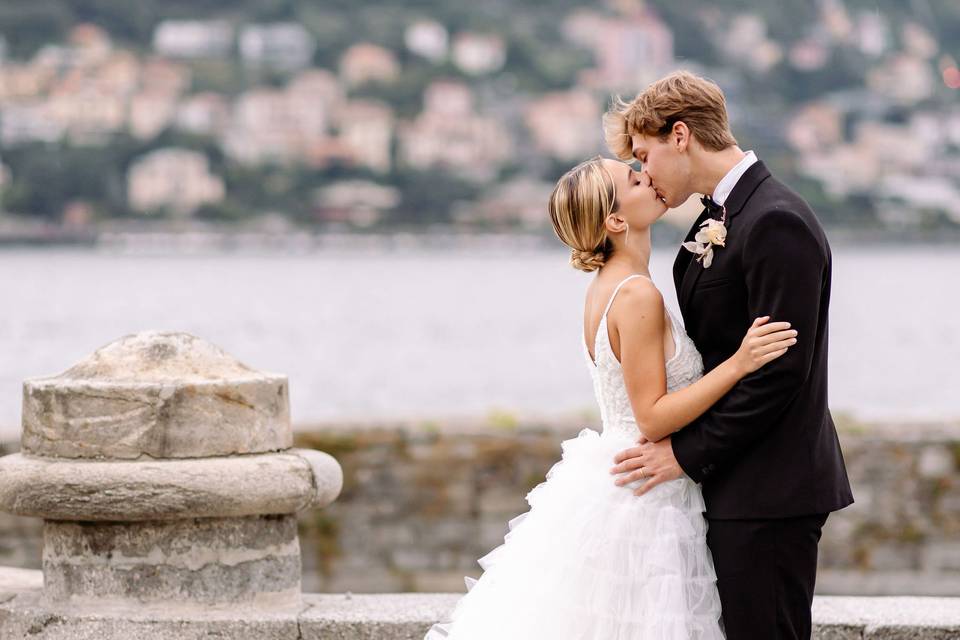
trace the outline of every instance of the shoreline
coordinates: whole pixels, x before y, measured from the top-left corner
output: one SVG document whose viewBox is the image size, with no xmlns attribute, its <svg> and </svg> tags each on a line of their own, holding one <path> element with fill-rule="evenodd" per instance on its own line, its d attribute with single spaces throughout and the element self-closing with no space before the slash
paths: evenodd
<svg viewBox="0 0 960 640">
<path fill-rule="evenodd" d="M 307 254 L 320 252 L 357 251 L 392 252 L 401 254 L 407 251 L 448 253 L 446 252 L 540 250 L 562 252 L 566 250 L 551 233 L 520 231 L 470 231 L 446 227 L 369 232 L 290 228 L 275 231 L 243 226 L 151 224 L 137 229 L 86 229 L 73 231 L 47 227 L 33 230 L 0 230 L 0 251 L 49 250 L 66 249 L 121 254 L 190 255 L 200 253 L 224 254 L 289 253 Z M 833 247 L 846 250 L 898 247 L 905 248 L 956 248 L 960 243 L 960 229 L 912 233 L 827 227 L 826 231 Z M 652 242 L 654 248 L 675 248 L 682 240 L 683 229 L 661 226 L 653 229 Z"/>
</svg>

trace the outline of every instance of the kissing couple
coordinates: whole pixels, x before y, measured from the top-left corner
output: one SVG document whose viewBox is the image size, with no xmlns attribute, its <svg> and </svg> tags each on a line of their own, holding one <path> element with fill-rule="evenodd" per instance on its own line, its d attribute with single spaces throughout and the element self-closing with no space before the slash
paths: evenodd
<svg viewBox="0 0 960 640">
<path fill-rule="evenodd" d="M 484 571 L 477 581 L 470 578 L 448 621 L 432 626 L 424 640 L 809 640 L 819 540 L 828 514 L 852 504 L 853 498 L 827 397 L 828 327 L 832 257 L 828 240 L 814 212 L 801 197 L 775 177 L 753 151 L 742 151 L 731 131 L 723 92 L 714 82 L 687 72 L 675 72 L 653 83 L 631 101 L 615 100 L 603 121 L 608 147 L 619 160 L 598 157 L 579 164 L 560 178 L 548 202 L 555 235 L 571 249 L 571 266 L 595 274 L 585 296 L 581 347 L 600 409 L 601 431 L 585 428 L 562 444 L 562 456 L 526 497 L 531 509 L 512 519 L 503 543 L 478 560 Z M 672 273 L 683 321 L 667 308 L 649 270 L 652 224 L 696 193 L 705 205 L 678 251 Z"/>
</svg>

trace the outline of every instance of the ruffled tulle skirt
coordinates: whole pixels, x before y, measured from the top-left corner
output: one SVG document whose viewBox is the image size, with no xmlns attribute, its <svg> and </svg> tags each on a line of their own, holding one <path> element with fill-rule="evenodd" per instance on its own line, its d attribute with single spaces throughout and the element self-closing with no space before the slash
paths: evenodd
<svg viewBox="0 0 960 640">
<path fill-rule="evenodd" d="M 705 538 L 704 504 L 700 488 L 687 477 L 664 483 L 639 498 L 632 492 L 643 480 L 618 488 L 609 472 L 615 453 L 636 444 L 629 435 L 583 429 L 576 437 L 562 442 L 562 457 L 526 497 L 531 509 L 510 520 L 504 543 L 478 560 L 483 572 L 478 581 L 466 577 L 467 593 L 458 601 L 448 621 L 432 626 L 424 640 L 721 640 L 720 606 L 713 563 Z"/>
</svg>

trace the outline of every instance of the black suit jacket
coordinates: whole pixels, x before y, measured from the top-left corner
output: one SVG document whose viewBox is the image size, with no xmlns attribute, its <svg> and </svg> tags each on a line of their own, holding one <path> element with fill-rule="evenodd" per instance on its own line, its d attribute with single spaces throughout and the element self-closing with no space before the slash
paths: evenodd
<svg viewBox="0 0 960 640">
<path fill-rule="evenodd" d="M 780 518 L 835 511 L 854 502 L 834 424 L 827 405 L 828 323 L 832 257 L 827 238 L 814 213 L 802 198 L 773 177 L 762 162 L 755 162 L 742 176 L 727 199 L 726 247 L 715 247 L 712 265 L 706 270 L 687 249 L 681 248 L 674 265 L 673 274 L 686 331 L 702 354 L 706 373 L 736 352 L 755 317 L 770 315 L 772 321 L 789 321 L 798 332 L 798 342 L 781 357 L 745 377 L 704 414 L 672 436 L 674 454 L 687 475 L 701 484 L 709 518 L 723 519 L 753 519 Z M 708 217 L 705 210 L 691 228 L 685 241 L 692 240 L 701 222 Z"/>
</svg>

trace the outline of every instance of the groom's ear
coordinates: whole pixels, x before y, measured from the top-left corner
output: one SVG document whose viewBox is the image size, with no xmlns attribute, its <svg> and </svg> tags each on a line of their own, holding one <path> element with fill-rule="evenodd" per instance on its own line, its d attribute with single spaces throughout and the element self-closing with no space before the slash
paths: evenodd
<svg viewBox="0 0 960 640">
<path fill-rule="evenodd" d="M 681 121 L 677 121 L 673 125 L 670 135 L 670 140 L 673 144 L 678 152 L 682 152 L 686 151 L 690 143 L 691 133 L 685 122 Z"/>
</svg>

